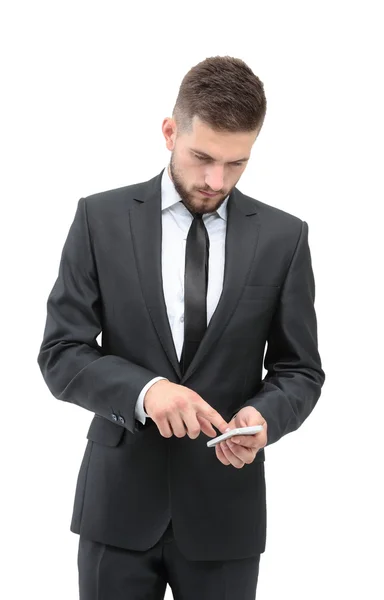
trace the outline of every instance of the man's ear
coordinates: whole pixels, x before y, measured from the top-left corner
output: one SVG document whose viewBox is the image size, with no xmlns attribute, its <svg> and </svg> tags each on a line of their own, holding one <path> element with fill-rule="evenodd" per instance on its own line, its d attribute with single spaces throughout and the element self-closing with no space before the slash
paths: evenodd
<svg viewBox="0 0 384 600">
<path fill-rule="evenodd" d="M 166 146 L 168 150 L 173 151 L 175 146 L 175 142 L 177 133 L 177 128 L 174 118 L 168 117 L 163 120 L 162 129 L 163 134 L 166 142 Z"/>
</svg>

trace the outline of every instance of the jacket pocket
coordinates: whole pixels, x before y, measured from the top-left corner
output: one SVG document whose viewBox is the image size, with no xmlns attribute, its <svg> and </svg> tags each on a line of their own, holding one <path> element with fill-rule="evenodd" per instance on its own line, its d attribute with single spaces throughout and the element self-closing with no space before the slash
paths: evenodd
<svg viewBox="0 0 384 600">
<path fill-rule="evenodd" d="M 86 437 L 92 441 L 107 446 L 117 446 L 122 438 L 125 428 L 110 421 L 99 415 L 95 415 L 91 423 Z"/>
<path fill-rule="evenodd" d="M 242 299 L 254 301 L 265 299 L 275 299 L 278 295 L 280 291 L 280 286 L 268 285 L 246 285 L 243 290 Z"/>
</svg>

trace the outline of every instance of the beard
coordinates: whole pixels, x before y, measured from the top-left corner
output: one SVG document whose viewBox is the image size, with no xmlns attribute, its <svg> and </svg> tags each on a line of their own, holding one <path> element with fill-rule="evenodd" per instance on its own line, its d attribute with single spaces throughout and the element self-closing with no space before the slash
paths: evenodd
<svg viewBox="0 0 384 600">
<path fill-rule="evenodd" d="M 192 191 L 188 191 L 184 184 L 181 176 L 178 172 L 174 159 L 174 154 L 172 151 L 170 163 L 170 174 L 175 188 L 183 203 L 190 212 L 204 214 L 214 212 L 217 210 L 231 191 L 225 194 L 218 194 L 218 198 L 211 198 L 205 197 L 199 194 L 199 189 L 202 189 L 209 193 L 213 193 L 212 190 L 204 190 L 204 187 L 202 188 L 197 188 Z"/>
</svg>

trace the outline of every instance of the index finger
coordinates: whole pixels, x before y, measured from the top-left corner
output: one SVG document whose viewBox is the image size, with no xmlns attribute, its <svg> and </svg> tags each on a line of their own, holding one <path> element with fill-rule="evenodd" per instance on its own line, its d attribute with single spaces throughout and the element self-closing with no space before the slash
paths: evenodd
<svg viewBox="0 0 384 600">
<path fill-rule="evenodd" d="M 217 411 L 207 404 L 206 407 L 199 408 L 198 412 L 202 413 L 204 417 L 222 433 L 230 426 L 222 417 Z"/>
</svg>

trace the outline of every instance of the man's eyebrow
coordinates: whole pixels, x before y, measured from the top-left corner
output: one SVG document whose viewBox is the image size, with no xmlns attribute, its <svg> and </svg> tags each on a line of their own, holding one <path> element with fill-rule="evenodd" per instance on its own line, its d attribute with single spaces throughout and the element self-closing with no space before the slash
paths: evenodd
<svg viewBox="0 0 384 600">
<path fill-rule="evenodd" d="M 191 148 L 191 151 L 201 156 L 210 160 L 215 160 L 214 158 L 207 154 L 203 152 L 196 149 Z M 231 161 L 233 163 L 249 161 L 249 157 L 245 157 L 237 160 Z"/>
</svg>

